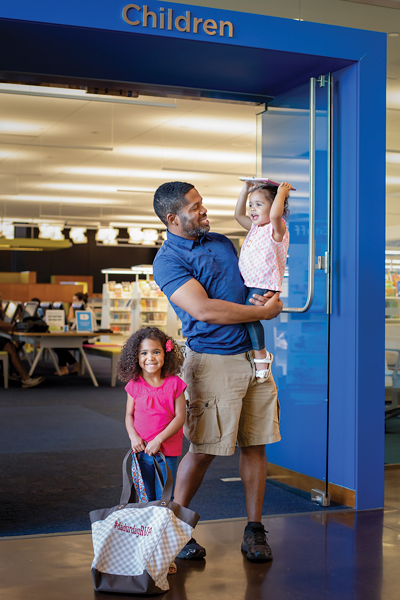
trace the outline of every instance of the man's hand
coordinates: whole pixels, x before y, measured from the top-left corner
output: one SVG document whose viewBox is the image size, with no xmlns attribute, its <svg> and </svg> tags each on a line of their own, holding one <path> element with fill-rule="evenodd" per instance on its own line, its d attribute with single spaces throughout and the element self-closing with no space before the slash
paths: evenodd
<svg viewBox="0 0 400 600">
<path fill-rule="evenodd" d="M 274 318 L 280 314 L 282 310 L 283 306 L 281 299 L 280 301 L 279 293 L 268 292 L 263 296 L 261 296 L 254 294 L 252 299 L 250 299 L 250 302 L 255 305 L 260 306 L 264 305 L 264 306 L 268 315 L 264 318 L 267 320 Z"/>
<path fill-rule="evenodd" d="M 251 303 L 257 306 L 263 306 L 274 296 L 278 294 L 269 290 L 267 293 L 262 296 L 253 293 L 253 297 L 248 301 Z"/>
</svg>

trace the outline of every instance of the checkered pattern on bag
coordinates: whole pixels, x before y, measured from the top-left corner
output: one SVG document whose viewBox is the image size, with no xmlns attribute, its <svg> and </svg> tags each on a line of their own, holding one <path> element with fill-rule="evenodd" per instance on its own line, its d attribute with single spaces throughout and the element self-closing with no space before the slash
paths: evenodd
<svg viewBox="0 0 400 600">
<path fill-rule="evenodd" d="M 152 506 L 145 508 L 127 508 L 115 511 L 103 521 L 97 521 L 92 524 L 92 538 L 95 557 L 91 566 L 101 572 L 115 575 L 138 576 L 146 570 L 160 589 L 168 589 L 167 575 L 169 566 L 179 552 L 191 537 L 192 531 L 191 526 L 183 522 L 175 516 L 173 512 L 167 508 L 158 506 Z"/>
<path fill-rule="evenodd" d="M 155 549 L 147 564 L 146 570 L 160 589 L 168 589 L 167 575 L 170 564 L 186 544 L 192 537 L 193 528 L 189 525 L 181 520 L 172 513 L 172 518 L 168 524 Z M 164 565 L 162 570 L 159 567 L 160 563 Z M 166 560 L 167 556 L 171 559 Z"/>
</svg>

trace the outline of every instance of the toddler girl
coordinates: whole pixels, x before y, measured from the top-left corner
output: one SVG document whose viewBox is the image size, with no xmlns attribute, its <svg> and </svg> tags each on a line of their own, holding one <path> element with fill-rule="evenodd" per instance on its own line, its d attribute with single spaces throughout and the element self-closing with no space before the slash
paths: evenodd
<svg viewBox="0 0 400 600">
<path fill-rule="evenodd" d="M 183 356 L 179 347 L 173 340 L 156 327 L 147 327 L 139 330 L 130 337 L 123 348 L 117 366 L 117 375 L 123 381 L 128 382 L 125 388 L 127 392 L 127 402 L 125 422 L 133 452 L 139 453 L 138 460 L 141 469 L 147 495 L 149 501 L 161 499 L 162 491 L 156 476 L 153 458 L 160 451 L 164 454 L 175 483 L 177 468 L 177 457 L 182 454 L 183 425 L 185 420 L 186 406 L 184 395 L 186 384 L 177 375 L 183 363 Z M 156 457 L 166 481 L 166 468 L 160 456 Z"/>
<path fill-rule="evenodd" d="M 289 241 L 289 235 L 284 219 L 288 214 L 288 194 L 292 187 L 289 183 L 283 182 L 278 187 L 269 185 L 260 185 L 247 181 L 244 185 L 238 199 L 235 211 L 235 219 L 249 232 L 246 237 L 241 250 L 239 261 L 239 268 L 245 284 L 248 289 L 247 305 L 254 294 L 263 295 L 269 291 L 281 293 L 282 280 L 284 275 Z M 264 347 L 264 331 L 260 322 L 245 323 L 251 340 L 255 356 L 257 383 L 263 383 L 269 378 L 273 356 Z M 249 215 L 246 214 L 246 202 L 250 193 Z"/>
</svg>

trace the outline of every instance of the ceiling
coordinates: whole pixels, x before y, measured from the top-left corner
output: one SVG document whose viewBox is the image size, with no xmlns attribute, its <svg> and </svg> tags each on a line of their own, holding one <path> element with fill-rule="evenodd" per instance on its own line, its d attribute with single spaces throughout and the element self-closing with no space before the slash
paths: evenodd
<svg viewBox="0 0 400 600">
<path fill-rule="evenodd" d="M 237 176 L 256 173 L 256 119 L 254 106 L 190 100 L 143 97 L 126 104 L 75 99 L 28 96 L 0 93 L 0 218 L 13 219 L 25 222 L 32 220 L 56 220 L 67 225 L 134 224 L 143 227 L 161 227 L 152 210 L 152 197 L 156 187 L 165 181 L 177 179 L 193 182 L 204 197 L 214 230 L 228 234 L 238 230 L 232 215 L 240 184 Z M 285 2 L 248 0 L 245 11 L 276 16 L 400 34 L 400 1 L 394 0 L 289 0 Z M 387 110 L 387 229 L 389 241 L 400 240 L 400 35 L 388 35 Z M 191 0 L 192 4 L 242 10 L 242 0 Z"/>
<path fill-rule="evenodd" d="M 32 220 L 63 222 L 67 225 L 96 226 L 112 223 L 118 226 L 162 227 L 152 208 L 153 193 L 158 186 L 168 180 L 181 180 L 193 182 L 204 197 L 215 231 L 228 232 L 238 227 L 233 217 L 235 200 L 241 187 L 238 175 L 255 175 L 256 119 L 254 106 L 200 101 L 145 97 L 104 102 L 93 100 L 0 93 L 0 214 L 3 219 L 25 222 Z M 72 92 L 56 88 L 22 87 L 31 93 L 53 94 Z M 10 86 L 15 93 L 21 86 Z"/>
</svg>

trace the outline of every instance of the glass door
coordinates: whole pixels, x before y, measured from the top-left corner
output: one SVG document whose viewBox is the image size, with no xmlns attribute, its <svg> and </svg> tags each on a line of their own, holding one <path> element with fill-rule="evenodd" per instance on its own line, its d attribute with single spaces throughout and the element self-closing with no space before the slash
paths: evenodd
<svg viewBox="0 0 400 600">
<path fill-rule="evenodd" d="M 281 442 L 268 447 L 268 458 L 271 463 L 326 481 L 327 476 L 328 418 L 328 353 L 330 288 L 329 275 L 330 213 L 330 120 L 330 76 L 322 76 L 273 100 L 258 118 L 258 174 L 279 181 L 289 181 L 296 190 L 290 193 L 288 226 L 290 237 L 289 253 L 282 294 L 284 312 L 275 320 L 264 323 L 267 349 L 274 354 L 273 373 L 278 386 L 281 406 Z"/>
</svg>

